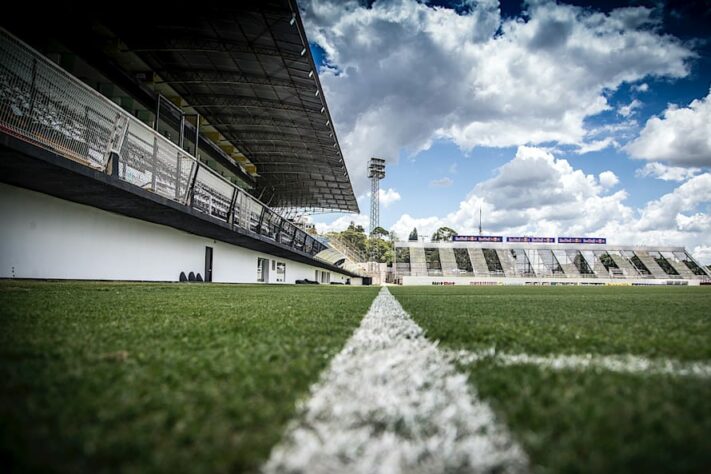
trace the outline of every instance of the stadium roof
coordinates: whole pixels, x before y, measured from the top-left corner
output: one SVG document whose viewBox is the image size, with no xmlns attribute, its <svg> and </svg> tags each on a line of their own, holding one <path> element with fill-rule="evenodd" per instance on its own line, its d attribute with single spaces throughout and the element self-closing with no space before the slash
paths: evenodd
<svg viewBox="0 0 711 474">
<path fill-rule="evenodd" d="M 316 212 L 332 210 L 358 212 L 358 207 L 295 0 L 242 0 L 231 2 L 205 0 L 190 6 L 159 1 L 140 4 L 131 0 L 120 8 L 109 8 L 99 3 L 85 5 L 70 12 L 62 2 L 43 6 L 43 15 L 32 15 L 30 10 L 14 19 L 11 29 L 41 50 L 54 38 L 76 52 L 149 110 L 156 110 L 157 93 L 167 89 L 183 110 L 201 114 L 201 146 L 206 146 L 217 161 L 256 188 L 252 193 L 273 208 Z M 186 122 L 187 131 L 194 130 L 193 124 Z M 246 159 L 246 167 L 239 166 Z"/>
<path fill-rule="evenodd" d="M 201 2 L 188 12 L 179 8 L 166 9 L 158 15 L 133 15 L 128 12 L 105 18 L 112 31 L 191 107 L 199 113 L 257 167 L 256 195 L 272 207 L 323 210 L 359 211 L 301 20 L 294 0 L 267 0 L 269 1 Z"/>
</svg>

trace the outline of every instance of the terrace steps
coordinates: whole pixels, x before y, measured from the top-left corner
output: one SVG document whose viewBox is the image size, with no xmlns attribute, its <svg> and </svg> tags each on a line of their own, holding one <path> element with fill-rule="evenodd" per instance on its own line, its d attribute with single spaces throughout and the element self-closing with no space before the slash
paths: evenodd
<svg viewBox="0 0 711 474">
<path fill-rule="evenodd" d="M 473 270 L 476 275 L 489 275 L 489 271 L 483 251 L 481 248 L 476 248 L 468 247 L 467 251 L 469 255 Z"/>
<path fill-rule="evenodd" d="M 441 247 L 439 250 L 440 261 L 443 274 L 454 274 L 458 273 L 458 269 L 456 259 L 454 253 L 453 248 L 449 247 Z"/>
<path fill-rule="evenodd" d="M 620 255 L 609 253 L 610 256 L 615 263 L 622 272 L 624 276 L 629 277 L 635 277 L 639 276 L 639 273 L 627 258 Z"/>
<path fill-rule="evenodd" d="M 635 253 L 650 272 L 654 278 L 661 278 L 659 279 L 669 278 L 669 276 L 646 251 L 635 251 Z"/>
<path fill-rule="evenodd" d="M 425 255 L 424 248 L 420 247 L 410 247 L 410 270 L 412 275 L 417 275 L 424 276 L 428 275 Z"/>
<path fill-rule="evenodd" d="M 579 277 L 580 273 L 576 266 L 572 263 L 559 263 L 566 277 L 574 278 L 575 277 Z"/>
<path fill-rule="evenodd" d="M 505 276 L 516 276 L 515 263 L 511 254 L 509 250 L 496 249 L 496 253 L 499 258 Z"/>
<path fill-rule="evenodd" d="M 679 274 L 682 278 L 687 279 L 692 279 L 696 277 L 692 271 L 687 267 L 687 265 L 680 261 L 673 259 L 666 259 L 670 264 Z"/>
</svg>

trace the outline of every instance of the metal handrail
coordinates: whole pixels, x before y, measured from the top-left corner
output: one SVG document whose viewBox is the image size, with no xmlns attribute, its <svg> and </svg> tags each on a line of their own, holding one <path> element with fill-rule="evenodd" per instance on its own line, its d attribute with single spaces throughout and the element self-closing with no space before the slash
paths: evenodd
<svg viewBox="0 0 711 474">
<path fill-rule="evenodd" d="M 196 158 L 54 63 L 4 29 L 0 27 L 0 130 L 56 152 L 63 156 L 185 205 L 236 227 L 251 231 L 313 256 L 327 247 L 272 210 L 266 205 L 203 164 Z"/>
</svg>

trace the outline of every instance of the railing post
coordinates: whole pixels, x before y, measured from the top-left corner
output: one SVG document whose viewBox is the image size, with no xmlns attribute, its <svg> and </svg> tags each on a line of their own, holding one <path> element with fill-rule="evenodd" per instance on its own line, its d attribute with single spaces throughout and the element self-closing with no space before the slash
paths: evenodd
<svg viewBox="0 0 711 474">
<path fill-rule="evenodd" d="M 265 205 L 262 205 L 262 209 L 260 215 L 260 216 L 257 227 L 257 232 L 258 234 L 262 234 L 262 225 L 265 213 L 266 213 L 266 209 L 267 209 Z"/>
<path fill-rule="evenodd" d="M 280 237 L 285 219 L 284 218 L 280 216 L 279 223 L 279 225 L 275 234 L 275 239 L 273 239 L 277 242 L 280 242 Z"/>
<path fill-rule="evenodd" d="M 157 135 L 154 135 L 153 151 L 151 163 L 152 173 L 151 184 L 153 192 L 156 192 L 156 174 L 158 154 L 158 139 Z"/>
<path fill-rule="evenodd" d="M 157 100 L 155 117 L 154 130 L 158 132 L 160 116 L 160 111 L 162 95 L 159 92 Z"/>
<path fill-rule="evenodd" d="M 228 220 L 227 222 L 231 225 L 229 226 L 234 226 L 234 210 L 238 196 L 239 192 L 239 191 L 235 186 L 232 198 L 228 209 Z"/>
<path fill-rule="evenodd" d="M 175 196 L 176 200 L 180 200 L 180 188 L 181 168 L 181 164 L 182 160 L 181 157 L 181 153 L 179 150 L 177 154 L 176 152 L 177 159 L 176 166 L 176 177 Z"/>
<path fill-rule="evenodd" d="M 33 116 L 35 99 L 36 95 L 36 86 L 37 64 L 37 59 L 33 57 L 32 64 L 32 77 L 30 89 L 31 91 L 29 113 L 30 121 Z"/>
<path fill-rule="evenodd" d="M 199 170 L 200 164 L 198 161 L 195 161 L 194 171 L 189 184 L 188 192 L 187 196 L 186 203 L 191 208 L 193 207 L 194 195 L 194 188 L 196 183 L 197 175 Z"/>
</svg>

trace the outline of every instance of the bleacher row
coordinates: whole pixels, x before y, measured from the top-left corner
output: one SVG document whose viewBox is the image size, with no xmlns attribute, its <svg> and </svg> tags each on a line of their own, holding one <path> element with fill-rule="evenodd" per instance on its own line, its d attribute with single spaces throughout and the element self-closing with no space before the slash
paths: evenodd
<svg viewBox="0 0 711 474">
<path fill-rule="evenodd" d="M 402 276 L 457 276 L 603 278 L 704 279 L 711 277 L 685 250 L 664 251 L 635 249 L 631 250 L 580 250 L 543 248 L 531 249 L 497 248 L 493 249 L 476 246 L 461 247 L 441 246 L 431 248 L 420 246 L 404 246 L 399 249 L 407 249 L 409 254 L 403 259 L 398 258 L 395 267 L 398 274 Z"/>
</svg>

